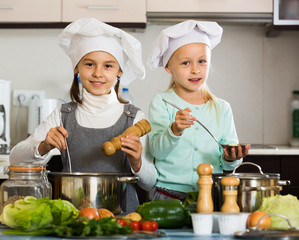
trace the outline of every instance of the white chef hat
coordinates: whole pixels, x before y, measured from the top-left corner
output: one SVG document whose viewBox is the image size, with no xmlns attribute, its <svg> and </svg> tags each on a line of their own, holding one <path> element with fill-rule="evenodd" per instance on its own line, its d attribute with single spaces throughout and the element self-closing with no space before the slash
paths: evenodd
<svg viewBox="0 0 299 240">
<path fill-rule="evenodd" d="M 83 56 L 94 51 L 104 51 L 109 53 L 117 59 L 123 73 L 121 79 L 121 85 L 126 86 L 136 79 L 144 79 L 145 75 L 145 70 L 142 61 L 142 51 L 140 42 L 135 38 L 121 29 L 110 26 L 94 18 L 81 18 L 68 25 L 59 36 L 59 44 L 70 58 L 74 69 Z"/>
<path fill-rule="evenodd" d="M 187 44 L 192 43 L 203 43 L 207 45 L 212 49 L 220 42 L 223 30 L 216 22 L 200 21 L 191 20 L 187 20 L 162 30 L 159 36 L 154 43 L 152 50 L 149 56 L 148 55 L 147 63 L 150 68 L 153 69 L 160 67 L 160 66 L 165 67 L 173 53 L 180 47 Z"/>
</svg>

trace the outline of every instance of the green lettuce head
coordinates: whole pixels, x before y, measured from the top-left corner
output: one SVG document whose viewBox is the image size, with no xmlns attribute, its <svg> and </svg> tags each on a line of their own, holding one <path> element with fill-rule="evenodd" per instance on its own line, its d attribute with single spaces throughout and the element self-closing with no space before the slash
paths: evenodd
<svg viewBox="0 0 299 240">
<path fill-rule="evenodd" d="M 79 212 L 70 202 L 58 199 L 59 200 L 49 200 L 49 198 L 43 198 L 37 199 L 31 196 L 28 196 L 23 199 L 18 200 L 13 204 L 9 204 L 4 207 L 0 219 L 1 223 L 6 225 L 9 227 L 16 229 L 28 231 L 32 231 L 40 229 L 50 228 L 54 225 L 58 225 L 63 222 L 73 218 L 77 217 Z"/>
<path fill-rule="evenodd" d="M 288 194 L 290 195 L 278 195 L 266 198 L 264 198 L 261 207 L 257 210 L 262 211 L 263 211 L 269 214 L 274 213 L 283 215 L 288 218 L 293 228 L 294 227 L 299 227 L 299 200 L 295 196 Z M 271 228 L 278 229 L 289 229 L 290 227 L 285 219 L 277 216 L 271 216 Z"/>
</svg>

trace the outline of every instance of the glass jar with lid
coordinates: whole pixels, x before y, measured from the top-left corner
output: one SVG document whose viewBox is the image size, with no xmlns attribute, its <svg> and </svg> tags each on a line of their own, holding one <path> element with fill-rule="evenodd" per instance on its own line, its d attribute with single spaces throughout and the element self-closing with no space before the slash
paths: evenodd
<svg viewBox="0 0 299 240">
<path fill-rule="evenodd" d="M 23 198 L 27 196 L 33 196 L 37 198 L 49 197 L 51 200 L 52 194 L 52 188 L 50 183 L 47 178 L 47 172 L 42 164 L 18 164 L 16 165 L 12 165 L 8 167 L 8 179 L 1 184 L 0 189 L 0 193 L 1 207 L 9 203 L 13 203 L 16 200 Z"/>
</svg>

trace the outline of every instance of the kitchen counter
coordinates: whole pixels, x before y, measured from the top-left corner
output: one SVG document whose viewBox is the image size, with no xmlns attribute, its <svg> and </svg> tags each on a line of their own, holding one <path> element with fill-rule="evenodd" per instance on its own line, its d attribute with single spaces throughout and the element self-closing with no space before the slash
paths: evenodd
<svg viewBox="0 0 299 240">
<path fill-rule="evenodd" d="M 257 144 L 253 144 L 252 143 L 251 148 L 249 151 L 249 155 L 299 155 L 299 147 L 292 147 L 288 145 L 265 145 Z"/>
<path fill-rule="evenodd" d="M 200 239 L 201 240 L 230 240 L 235 239 L 233 235 L 231 236 L 225 236 L 218 233 L 214 233 L 210 235 L 200 236 L 201 235 L 196 235 L 193 233 L 193 229 L 178 229 L 172 230 L 169 229 L 165 230 L 159 230 L 166 233 L 164 237 L 154 238 L 147 238 L 150 239 L 162 240 L 169 239 L 175 239 L 196 240 Z M 3 229 L 1 229 L 0 232 L 0 239 L 25 240 L 47 240 L 75 239 L 79 239 L 77 238 L 63 238 L 47 236 L 30 236 L 6 235 L 2 234 Z M 84 238 L 87 239 L 138 239 L 124 236 L 120 236 L 119 238 L 115 237 L 101 237 L 95 238 L 97 237 Z"/>
</svg>

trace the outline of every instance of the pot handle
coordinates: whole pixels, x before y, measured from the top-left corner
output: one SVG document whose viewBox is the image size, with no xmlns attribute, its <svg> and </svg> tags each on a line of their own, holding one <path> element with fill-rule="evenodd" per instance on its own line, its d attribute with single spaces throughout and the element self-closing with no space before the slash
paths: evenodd
<svg viewBox="0 0 299 240">
<path fill-rule="evenodd" d="M 256 166 L 259 170 L 260 174 L 267 176 L 269 175 L 264 174 L 260 166 L 254 163 L 250 162 L 244 162 L 240 164 L 235 167 L 233 171 L 230 175 L 234 175 L 237 169 L 238 168 L 243 165 L 251 165 Z"/>
<path fill-rule="evenodd" d="M 273 191 L 281 191 L 282 189 L 282 187 L 280 186 L 261 186 L 257 187 L 244 187 L 244 189 L 242 190 L 247 191 L 270 191 L 268 190 Z"/>
<path fill-rule="evenodd" d="M 291 183 L 291 181 L 289 180 L 278 180 L 277 183 L 279 185 L 283 185 L 284 186 L 292 184 Z"/>
<path fill-rule="evenodd" d="M 139 177 L 133 176 L 125 176 L 123 177 L 118 177 L 117 180 L 118 182 L 123 183 L 137 183 L 139 181 Z"/>
</svg>

